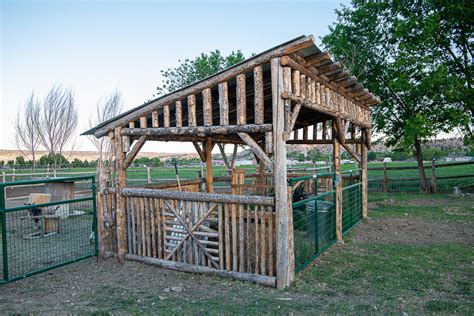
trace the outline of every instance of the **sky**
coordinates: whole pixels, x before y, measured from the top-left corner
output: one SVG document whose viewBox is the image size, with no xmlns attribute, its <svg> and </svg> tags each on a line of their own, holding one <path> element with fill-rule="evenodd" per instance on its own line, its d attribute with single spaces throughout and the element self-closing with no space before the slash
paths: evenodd
<svg viewBox="0 0 474 316">
<path fill-rule="evenodd" d="M 17 1 L 0 0 L 0 87 L 0 149 L 15 149 L 13 123 L 18 111 L 32 91 L 42 99 L 53 85 L 61 84 L 74 90 L 79 117 L 79 124 L 76 143 L 80 150 L 95 150 L 91 142 L 79 133 L 88 129 L 88 122 L 99 100 L 106 97 L 116 89 L 122 92 L 124 103 L 124 110 L 136 107 L 152 97 L 161 81 L 160 70 L 177 66 L 180 59 L 193 58 L 202 53 L 218 49 L 225 55 L 240 48 L 246 56 L 260 52 L 301 35 L 314 35 L 318 45 L 321 37 L 328 33 L 328 26 L 336 20 L 335 9 L 350 2 L 338 0 L 288 1 L 126 1 Z M 194 152 L 194 146 L 186 143 L 148 142 L 141 151 L 174 152 Z"/>
</svg>

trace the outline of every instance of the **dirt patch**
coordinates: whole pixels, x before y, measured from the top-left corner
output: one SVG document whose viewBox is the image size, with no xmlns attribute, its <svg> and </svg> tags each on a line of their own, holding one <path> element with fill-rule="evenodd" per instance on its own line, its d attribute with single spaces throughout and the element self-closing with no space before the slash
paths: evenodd
<svg viewBox="0 0 474 316">
<path fill-rule="evenodd" d="M 411 206 L 449 206 L 454 204 L 452 199 L 443 198 L 429 199 L 420 198 L 418 199 L 414 199 L 406 201 L 399 201 L 392 199 L 386 199 L 382 201 L 374 202 L 369 202 L 367 206 L 371 209 L 374 209 L 381 205 L 392 206 L 390 205 Z"/>
<path fill-rule="evenodd" d="M 31 313 L 46 312 L 50 313 L 107 311 L 113 313 L 131 309 L 137 312 L 148 310 L 152 307 L 159 311 L 160 307 L 170 311 L 176 306 L 192 303 L 200 304 L 208 300 L 214 300 L 223 304 L 239 304 L 243 298 L 247 300 L 254 300 L 257 305 L 268 299 L 275 299 L 281 301 L 281 305 L 291 306 L 293 301 L 312 303 L 314 298 L 301 294 L 283 293 L 274 289 L 246 282 L 235 281 L 212 276 L 179 272 L 127 261 L 124 265 L 118 264 L 115 258 L 110 259 L 97 263 L 95 259 L 89 259 L 15 282 L 1 287 L 0 306 L 1 313 Z M 201 310 L 198 305 L 195 310 L 198 314 L 205 313 L 206 309 Z"/>
<path fill-rule="evenodd" d="M 413 245 L 428 245 L 450 243 L 455 243 L 469 245 L 474 243 L 474 223 L 462 223 L 436 222 L 413 218 L 375 218 L 370 220 L 367 224 L 356 228 L 356 232 L 353 235 L 353 240 L 357 242 L 386 243 L 395 243 Z"/>
</svg>

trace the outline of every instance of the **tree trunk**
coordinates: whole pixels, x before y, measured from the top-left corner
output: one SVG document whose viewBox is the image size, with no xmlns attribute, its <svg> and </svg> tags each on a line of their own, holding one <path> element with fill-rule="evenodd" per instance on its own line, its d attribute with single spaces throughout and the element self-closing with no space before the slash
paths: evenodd
<svg viewBox="0 0 474 316">
<path fill-rule="evenodd" d="M 427 181 L 424 169 L 421 145 L 420 141 L 416 138 L 415 141 L 415 151 L 418 165 L 420 184 L 420 191 L 423 192 L 427 192 L 428 184 L 427 186 Z"/>
</svg>

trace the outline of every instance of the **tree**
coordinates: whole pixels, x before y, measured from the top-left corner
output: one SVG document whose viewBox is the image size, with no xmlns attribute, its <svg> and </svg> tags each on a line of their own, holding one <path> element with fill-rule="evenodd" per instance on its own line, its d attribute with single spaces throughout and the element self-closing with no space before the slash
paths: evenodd
<svg viewBox="0 0 474 316">
<path fill-rule="evenodd" d="M 33 162 L 33 171 L 36 167 L 36 152 L 40 144 L 40 135 L 38 129 L 40 110 L 40 103 L 35 97 L 34 93 L 32 93 L 23 107 L 19 109 L 15 123 L 14 121 L 15 135 L 15 141 L 18 149 L 24 154 L 31 154 Z"/>
<path fill-rule="evenodd" d="M 68 163 L 68 160 L 62 155 L 58 153 L 59 154 L 50 154 L 41 156 L 39 160 L 40 165 L 44 166 L 49 165 L 54 165 L 55 163 L 59 166 L 63 165 Z"/>
<path fill-rule="evenodd" d="M 157 87 L 157 94 L 160 95 L 168 93 L 189 85 L 195 82 L 205 78 L 245 60 L 243 53 L 239 49 L 235 52 L 233 51 L 227 56 L 222 56 L 218 49 L 207 54 L 203 53 L 199 56 L 192 60 L 188 59 L 184 60 L 185 61 L 177 60 L 180 64 L 178 67 L 162 70 L 161 73 L 164 78 L 161 85 Z"/>
<path fill-rule="evenodd" d="M 381 98 L 382 103 L 372 109 L 375 122 L 375 131 L 384 133 L 386 145 L 414 151 L 418 164 L 421 190 L 427 191 L 427 182 L 423 166 L 422 144 L 429 139 L 441 132 L 448 132 L 460 127 L 467 133 L 469 129 L 469 115 L 466 110 L 468 98 L 459 90 L 459 86 L 468 85 L 465 78 L 451 71 L 452 66 L 444 55 L 445 44 L 435 40 L 433 33 L 435 29 L 446 33 L 454 32 L 451 22 L 446 21 L 446 15 L 441 14 L 445 2 L 435 0 L 419 1 L 370 1 L 354 0 L 351 7 L 344 7 L 337 11 L 338 21 L 330 27 L 330 34 L 323 38 L 323 45 L 328 49 L 353 72 L 366 87 Z M 459 5 L 465 7 L 466 11 L 472 10 L 465 1 L 457 1 Z M 467 60 L 468 68 L 472 68 L 472 62 Z M 455 43 L 450 46 L 457 51 Z"/>
<path fill-rule="evenodd" d="M 17 156 L 15 160 L 15 162 L 16 164 L 21 166 L 22 165 L 26 165 L 27 163 L 24 156 Z"/>
<path fill-rule="evenodd" d="M 78 116 L 73 93 L 71 89 L 55 85 L 50 91 L 44 100 L 40 113 L 38 127 L 41 143 L 48 152 L 49 156 L 53 158 L 53 165 L 55 169 L 59 165 L 60 166 L 62 160 L 56 160 L 61 157 L 66 147 L 70 142 L 75 134 L 77 129 L 78 120 Z"/>
<path fill-rule="evenodd" d="M 122 96 L 120 91 L 117 89 L 111 93 L 109 97 L 99 100 L 97 103 L 95 111 L 89 119 L 89 127 L 92 128 L 116 116 L 121 112 L 123 105 Z M 103 137 L 99 139 L 92 135 L 89 138 L 99 153 L 97 165 L 98 178 L 105 175 L 99 171 L 106 166 L 105 161 L 111 161 L 113 152 L 112 147 L 112 143 L 108 137 Z"/>
</svg>

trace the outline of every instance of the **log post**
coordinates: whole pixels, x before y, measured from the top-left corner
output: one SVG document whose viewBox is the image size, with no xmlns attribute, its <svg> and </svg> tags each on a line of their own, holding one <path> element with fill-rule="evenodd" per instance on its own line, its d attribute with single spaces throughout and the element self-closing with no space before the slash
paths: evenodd
<svg viewBox="0 0 474 316">
<path fill-rule="evenodd" d="M 361 177 L 362 185 L 362 201 L 363 219 L 366 220 L 368 219 L 368 188 L 367 165 L 367 145 L 365 139 L 365 132 L 362 132 L 361 139 L 362 137 L 361 150 L 361 165 L 362 173 Z"/>
<path fill-rule="evenodd" d="M 117 237 L 118 259 L 119 263 L 123 264 L 125 260 L 125 256 L 128 251 L 127 236 L 126 205 L 125 197 L 123 197 L 121 190 L 126 187 L 126 170 L 124 170 L 122 166 L 124 162 L 125 158 L 125 154 L 124 154 L 122 145 L 121 126 L 115 129 L 115 148 L 117 168 L 116 169 L 117 173 L 116 192 L 115 190 L 116 198 L 116 203 Z"/>
<path fill-rule="evenodd" d="M 290 254 L 291 250 L 289 232 L 290 234 L 289 226 L 290 224 L 289 219 L 287 181 L 286 148 L 283 136 L 285 124 L 284 101 L 281 96 L 284 89 L 283 74 L 283 67 L 281 66 L 279 57 L 271 60 L 272 106 L 274 167 L 273 170 L 275 198 L 276 228 L 276 265 L 277 289 L 284 289 L 290 285 L 292 272 L 291 270 L 293 265 L 290 261 L 294 258 L 293 254 Z"/>
<path fill-rule="evenodd" d="M 237 125 L 241 125 L 246 124 L 246 79 L 245 74 L 242 74 L 236 77 L 237 83 L 236 99 L 237 105 Z"/>
<path fill-rule="evenodd" d="M 342 180 L 340 172 L 340 144 L 338 140 L 336 123 L 333 119 L 332 124 L 332 132 L 333 152 L 333 156 L 334 170 L 336 178 L 336 187 L 335 189 L 336 193 L 336 237 L 337 241 L 342 241 Z"/>
<path fill-rule="evenodd" d="M 189 95 L 187 98 L 188 110 L 188 126 L 196 126 L 196 98 L 194 94 L 193 95 Z"/>
<path fill-rule="evenodd" d="M 437 191 L 437 186 L 436 173 L 436 169 L 435 158 L 432 159 L 431 174 L 431 193 L 436 193 Z"/>
<path fill-rule="evenodd" d="M 388 192 L 388 175 L 387 164 L 388 163 L 384 162 L 383 167 L 383 182 L 382 184 L 383 188 L 383 192 L 386 193 Z"/>
<path fill-rule="evenodd" d="M 262 66 L 258 66 L 254 68 L 254 104 L 255 120 L 255 124 L 264 124 L 264 98 L 263 75 L 263 70 Z"/>
<path fill-rule="evenodd" d="M 212 147 L 213 147 L 212 143 L 212 139 L 211 137 L 207 137 L 206 139 L 205 146 L 206 169 L 206 184 L 207 192 L 209 193 L 213 193 L 213 183 L 212 162 Z"/>
<path fill-rule="evenodd" d="M 148 165 L 147 168 L 147 181 L 148 183 L 152 183 L 151 173 L 151 169 Z"/>
<path fill-rule="evenodd" d="M 182 104 L 180 100 L 179 100 L 175 102 L 175 115 L 176 127 L 182 127 Z"/>
</svg>

